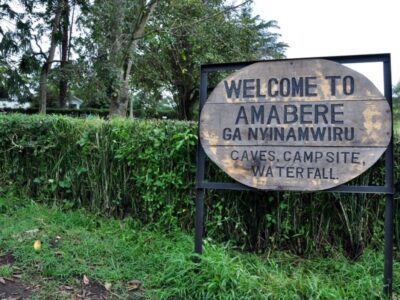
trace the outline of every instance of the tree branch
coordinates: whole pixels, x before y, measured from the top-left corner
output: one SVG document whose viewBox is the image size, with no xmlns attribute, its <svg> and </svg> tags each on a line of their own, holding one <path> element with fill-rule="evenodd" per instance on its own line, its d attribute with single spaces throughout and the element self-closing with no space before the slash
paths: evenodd
<svg viewBox="0 0 400 300">
<path fill-rule="evenodd" d="M 72 8 L 72 14 L 70 23 L 69 40 L 68 44 L 67 61 L 71 60 L 70 59 L 71 48 L 71 44 L 73 29 L 74 22 L 75 8 L 75 3 Z"/>
<path fill-rule="evenodd" d="M 43 57 L 45 59 L 47 59 L 47 56 L 42 52 L 38 52 L 32 51 L 32 54 L 36 56 L 39 55 Z"/>
<path fill-rule="evenodd" d="M 47 61 L 47 56 L 43 51 L 39 43 L 38 42 L 37 37 L 38 36 L 34 35 L 34 38 L 36 46 L 38 47 L 40 51 L 38 52 L 36 52 L 32 50 L 32 53 L 35 55 L 42 55 L 42 57 L 44 57 Z"/>
<path fill-rule="evenodd" d="M 127 63 L 124 72 L 123 76 L 124 80 L 129 77 L 132 65 L 132 54 L 136 49 L 137 44 L 138 36 L 143 36 L 144 34 L 145 26 L 149 17 L 155 8 L 155 7 L 159 0 L 152 0 L 146 5 L 144 5 L 144 8 L 141 13 L 137 20 L 137 21 L 132 29 L 132 33 L 130 41 L 128 47 L 128 51 L 127 51 L 124 59 Z"/>
</svg>

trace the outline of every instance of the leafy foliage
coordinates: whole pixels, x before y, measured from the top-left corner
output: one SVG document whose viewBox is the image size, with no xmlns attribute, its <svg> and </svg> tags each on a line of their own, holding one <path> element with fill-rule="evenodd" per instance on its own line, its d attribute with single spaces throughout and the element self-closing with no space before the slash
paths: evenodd
<svg viewBox="0 0 400 300">
<path fill-rule="evenodd" d="M 241 61 L 247 61 L 276 58 L 282 58 L 287 45 L 279 41 L 280 35 L 273 31 L 278 28 L 276 21 L 265 22 L 257 16 L 253 18 L 250 3 L 245 1 L 243 5 L 235 6 L 229 6 L 223 1 L 208 1 L 206 5 L 200 1 L 165 1 L 160 3 L 156 9 L 154 16 L 150 21 L 148 27 L 149 33 L 142 39 L 141 48 L 136 57 L 136 66 L 134 70 L 132 84 L 138 89 L 142 89 L 148 99 L 167 91 L 172 95 L 176 109 L 181 119 L 192 119 L 196 109 L 194 105 L 198 98 L 198 85 L 200 77 L 200 64 Z"/>
<path fill-rule="evenodd" d="M 81 119 L 51 116 L 0 115 L 0 181 L 3 188 L 15 189 L 46 203 L 56 203 L 65 208 L 86 207 L 96 211 L 119 216 L 133 216 L 137 222 L 165 229 L 172 228 L 192 229 L 194 216 L 196 125 L 190 122 L 172 121 L 148 121 L 118 119 L 106 121 L 95 118 Z M 334 248 L 355 260 L 368 245 L 381 246 L 384 205 L 383 197 L 378 195 L 349 196 L 345 194 L 315 193 L 211 191 L 206 194 L 207 213 L 205 222 L 207 236 L 218 241 L 231 241 L 233 245 L 257 251 L 274 248 L 289 249 L 298 255 L 309 255 L 313 253 L 329 254 Z M 363 184 L 383 185 L 383 165 L 380 161 L 375 167 L 369 170 L 352 183 Z M 208 161 L 206 171 L 208 181 L 229 181 L 226 175 Z M 400 169 L 397 163 L 394 169 L 398 177 Z M 399 155 L 400 148 L 397 142 L 395 157 Z M 397 222 L 396 236 L 400 233 Z"/>
<path fill-rule="evenodd" d="M 287 45 L 279 41 L 278 27 L 275 21 L 266 22 L 252 15 L 251 1 L 244 1 L 236 5 L 226 0 L 201 1 L 197 0 L 162 1 L 156 0 L 142 0 L 138 1 L 122 0 L 102 1 L 72 0 L 16 0 L 19 9 L 12 9 L 16 5 L 0 4 L 1 19 L 0 26 L 0 93 L 6 97 L 21 101 L 31 101 L 35 96 L 34 104 L 40 103 L 40 112 L 45 112 L 47 107 L 64 107 L 68 92 L 84 100 L 86 107 L 110 108 L 110 115 L 126 116 L 128 104 L 142 111 L 142 115 L 147 116 L 163 110 L 176 111 L 180 119 L 193 119 L 198 93 L 199 70 L 201 64 L 231 61 L 277 58 L 282 58 Z"/>
</svg>

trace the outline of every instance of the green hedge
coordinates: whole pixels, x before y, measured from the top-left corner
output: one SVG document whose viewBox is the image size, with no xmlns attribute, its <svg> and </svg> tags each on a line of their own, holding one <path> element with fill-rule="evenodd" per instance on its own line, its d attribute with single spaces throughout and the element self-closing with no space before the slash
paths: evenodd
<svg viewBox="0 0 400 300">
<path fill-rule="evenodd" d="M 77 117 L 87 117 L 96 116 L 104 118 L 109 118 L 109 109 L 89 108 L 84 108 L 47 108 L 46 112 L 49 115 L 61 115 Z M 32 107 L 30 108 L 0 108 L 0 112 L 5 113 L 20 113 L 30 115 L 34 114 L 38 114 L 38 107 Z M 151 114 L 151 118 L 162 119 L 178 119 L 178 116 L 176 112 L 172 110 L 166 111 L 156 111 Z M 143 118 L 143 113 L 133 110 L 133 116 L 137 118 Z"/>
<path fill-rule="evenodd" d="M 65 115 L 70 116 L 78 117 L 97 116 L 106 118 L 109 114 L 109 109 L 84 108 L 79 109 L 73 108 L 47 108 L 47 114 Z M 29 115 L 38 114 L 39 109 L 36 107 L 31 107 L 29 108 L 0 108 L 0 112 L 5 113 L 20 113 Z"/>
<path fill-rule="evenodd" d="M 195 182 L 195 157 L 197 124 L 191 122 L 118 119 L 107 121 L 96 118 L 78 119 L 61 116 L 49 116 L 9 114 L 0 116 L 0 183 L 3 192 L 12 190 L 24 193 L 39 201 L 54 203 L 65 209 L 84 207 L 114 216 L 124 217 L 129 215 L 142 224 L 150 224 L 164 228 L 179 227 L 189 230 L 193 229 Z M 239 247 L 254 250 L 263 250 L 275 248 L 289 249 L 298 254 L 329 253 L 333 248 L 342 250 L 350 257 L 357 257 L 367 245 L 380 246 L 383 240 L 382 228 L 383 224 L 384 197 L 379 195 L 361 195 L 322 193 L 209 191 L 206 194 L 206 236 L 219 241 L 230 241 Z M 354 181 L 360 184 L 382 184 L 382 162 Z M 208 161 L 206 173 L 209 180 L 229 181 L 230 179 Z M 399 157 L 400 147 L 396 144 L 395 157 Z M 400 167 L 396 164 L 396 175 Z"/>
</svg>

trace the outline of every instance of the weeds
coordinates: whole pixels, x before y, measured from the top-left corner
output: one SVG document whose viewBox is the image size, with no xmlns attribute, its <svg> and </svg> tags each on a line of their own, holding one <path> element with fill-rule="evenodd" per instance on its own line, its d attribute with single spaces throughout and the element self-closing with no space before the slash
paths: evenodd
<svg viewBox="0 0 400 300">
<path fill-rule="evenodd" d="M 26 199 L 20 201 L 25 204 L 16 210 L 7 204 L 0 216 L 0 254 L 11 251 L 16 259 L 12 266 L 2 267 L 0 271 L 4 277 L 9 277 L 15 268 L 22 272 L 22 279 L 30 283 L 40 284 L 41 288 L 33 294 L 32 299 L 45 299 L 51 295 L 52 299 L 63 299 L 59 288 L 66 285 L 74 287 L 86 276 L 89 280 L 103 286 L 107 284 L 116 299 L 131 296 L 128 290 L 129 282 L 136 281 L 142 284 L 142 295 L 147 299 L 326 299 L 372 299 L 381 298 L 383 261 L 382 248 L 378 251 L 367 249 L 356 262 L 349 261 L 338 252 L 333 252 L 331 256 L 307 259 L 284 252 L 274 252 L 259 255 L 242 253 L 234 250 L 229 246 L 216 243 L 209 239 L 205 241 L 200 272 L 196 272 L 192 259 L 192 251 L 193 237 L 178 230 L 165 233 L 140 227 L 132 218 L 121 220 L 103 217 L 80 210 L 64 212 L 57 208 L 49 208 Z M 397 295 L 400 291 L 400 285 L 396 278 L 400 278 L 400 265 L 395 261 L 394 272 L 395 283 L 394 291 Z M 32 247 L 32 242 L 37 239 L 42 240 L 42 250 L 36 253 Z M 1 197 L 2 202 L 9 203 L 7 198 Z M 59 236 L 59 242 L 54 243 L 55 236 Z"/>
</svg>

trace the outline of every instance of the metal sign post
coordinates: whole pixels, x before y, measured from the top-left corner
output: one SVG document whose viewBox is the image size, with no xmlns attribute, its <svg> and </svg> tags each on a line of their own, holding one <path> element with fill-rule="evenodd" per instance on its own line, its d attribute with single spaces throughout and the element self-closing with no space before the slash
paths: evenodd
<svg viewBox="0 0 400 300">
<path fill-rule="evenodd" d="M 362 193 L 386 194 L 385 213 L 385 228 L 384 270 L 383 287 L 383 291 L 385 295 L 391 296 L 392 292 L 393 272 L 393 250 L 394 206 L 394 172 L 393 141 L 393 128 L 392 124 L 390 129 L 391 133 L 390 141 L 385 152 L 385 185 L 381 186 L 365 186 L 341 184 L 328 189 L 321 190 L 320 192 Z M 200 263 L 200 256 L 202 252 L 202 245 L 204 221 L 204 200 L 206 189 L 233 190 L 249 190 L 258 191 L 260 190 L 238 182 L 234 183 L 224 182 L 211 182 L 206 179 L 205 168 L 205 162 L 206 154 L 203 147 L 200 142 L 200 131 L 197 149 L 196 197 L 195 234 L 195 245 L 194 250 L 197 255 L 195 260 Z M 371 55 L 341 56 L 316 58 L 308 58 L 311 60 L 321 59 L 330 61 L 341 64 L 364 63 L 378 62 L 383 64 L 384 92 L 384 96 L 389 105 L 392 110 L 392 92 L 390 54 L 373 54 Z M 203 65 L 201 69 L 200 96 L 200 116 L 207 98 L 208 79 L 208 75 L 213 72 L 234 71 L 239 70 L 257 62 L 244 62 L 240 63 L 235 63 Z M 292 61 L 296 60 L 276 60 L 273 62 Z M 267 188 L 266 190 L 274 190 L 274 188 Z M 199 131 L 200 129 L 200 119 L 199 121 Z"/>
</svg>

